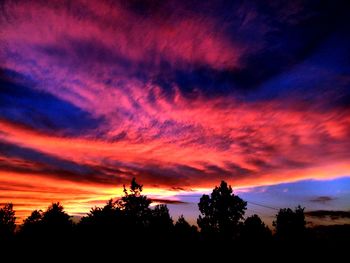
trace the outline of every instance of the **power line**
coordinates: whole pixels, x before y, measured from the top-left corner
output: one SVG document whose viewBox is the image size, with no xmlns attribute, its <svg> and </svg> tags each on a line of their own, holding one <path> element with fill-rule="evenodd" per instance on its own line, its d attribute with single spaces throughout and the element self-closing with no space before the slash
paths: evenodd
<svg viewBox="0 0 350 263">
<path fill-rule="evenodd" d="M 260 204 L 255 202 L 244 200 L 251 204 L 259 206 L 270 209 L 278 211 L 280 209 L 266 205 Z"/>
<path fill-rule="evenodd" d="M 263 204 L 250 201 L 249 201 L 245 199 L 246 202 L 252 204 L 252 205 L 256 205 L 262 207 L 270 209 L 277 211 L 280 209 L 278 208 L 266 205 Z M 177 195 L 175 196 L 182 197 L 195 198 L 199 198 L 202 196 L 198 195 L 199 196 L 195 195 Z"/>
</svg>

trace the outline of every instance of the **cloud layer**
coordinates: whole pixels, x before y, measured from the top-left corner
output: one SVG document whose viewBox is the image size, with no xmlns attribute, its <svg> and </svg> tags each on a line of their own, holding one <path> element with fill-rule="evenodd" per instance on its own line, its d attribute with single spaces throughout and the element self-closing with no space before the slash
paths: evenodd
<svg viewBox="0 0 350 263">
<path fill-rule="evenodd" d="M 320 179 L 333 178 L 350 174 L 350 106 L 349 19 L 346 15 L 346 1 L 307 3 L 296 1 L 286 5 L 253 1 L 203 3 L 202 1 L 163 1 L 38 1 L 4 1 L 0 8 L 0 181 L 3 189 L 0 203 L 10 199 L 30 210 L 29 204 L 42 204 L 57 198 L 68 203 L 68 208 L 77 212 L 85 209 L 92 202 L 113 196 L 121 186 L 135 176 L 154 194 L 165 195 L 172 192 L 211 188 L 223 179 L 236 186 L 255 186 L 294 181 L 311 178 Z"/>
</svg>

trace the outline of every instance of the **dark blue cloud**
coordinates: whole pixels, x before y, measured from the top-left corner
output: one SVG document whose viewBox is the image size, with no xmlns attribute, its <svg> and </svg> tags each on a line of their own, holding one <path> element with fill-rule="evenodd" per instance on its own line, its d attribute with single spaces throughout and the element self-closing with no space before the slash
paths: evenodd
<svg viewBox="0 0 350 263">
<path fill-rule="evenodd" d="M 275 77 L 262 85 L 260 89 L 245 98 L 251 101 L 271 100 L 272 99 L 281 101 L 285 108 L 302 104 L 308 107 L 322 111 L 325 111 L 338 108 L 349 109 L 350 88 L 350 78 L 346 77 L 350 72 L 350 64 L 338 64 L 337 59 L 349 57 L 350 53 L 340 53 L 335 50 L 332 54 L 332 49 L 342 49 L 342 46 L 328 45 L 328 49 L 323 52 L 318 53 L 313 57 L 301 63 L 294 68 Z"/>
<path fill-rule="evenodd" d="M 222 23 L 228 37 L 232 36 L 232 40 L 240 42 L 249 50 L 240 60 L 240 68 L 213 69 L 210 65 L 189 65 L 184 67 L 174 68 L 165 61 L 160 72 L 152 81 L 167 90 L 172 90 L 175 85 L 188 97 L 195 96 L 200 93 L 210 97 L 231 95 L 245 101 L 253 101 L 279 99 L 283 99 L 287 96 L 294 101 L 298 100 L 307 101 L 316 99 L 321 95 L 327 96 L 337 94 L 331 106 L 346 105 L 349 100 L 349 83 L 345 80 L 338 79 L 348 73 L 350 67 L 349 60 L 350 52 L 348 48 L 350 31 L 348 26 L 350 22 L 346 12 L 349 5 L 346 1 L 307 1 L 302 3 L 296 2 L 291 4 L 285 3 L 250 1 L 219 1 L 215 4 L 200 4 L 196 1 L 190 1 L 181 10 L 194 10 L 201 15 L 214 18 L 218 24 Z M 243 21 L 249 13 L 254 13 L 255 17 L 249 25 L 244 25 Z M 259 23 L 266 25 L 263 30 L 259 27 Z M 321 67 L 320 71 L 315 71 L 314 67 Z M 329 70 L 325 76 L 321 70 Z M 334 94 L 328 94 L 331 86 Z M 257 42 L 261 46 L 256 46 Z"/>
<path fill-rule="evenodd" d="M 319 218 L 324 218 L 328 217 L 332 220 L 343 219 L 350 219 L 350 211 L 343 211 L 325 210 L 317 210 L 315 211 L 309 211 L 305 213 L 307 216 Z"/>
<path fill-rule="evenodd" d="M 0 141 L 0 147 L 2 156 L 5 156 L 11 158 L 18 158 L 39 164 L 39 163 L 43 164 L 47 167 L 53 167 L 72 172 L 79 174 L 88 174 L 93 171 L 87 167 L 77 164 L 73 162 L 54 157 L 32 149 L 23 147 L 8 143 Z M 19 168 L 21 167 L 16 167 Z"/>
<path fill-rule="evenodd" d="M 91 182 L 105 184 L 120 184 L 120 179 L 110 173 L 117 173 L 117 168 L 112 171 L 108 171 L 106 167 L 101 167 L 81 164 L 55 156 L 36 150 L 16 145 L 6 142 L 0 141 L 0 150 L 1 154 L 0 159 L 0 171 L 10 171 L 20 173 L 31 173 L 42 174 L 46 176 L 80 182 Z M 10 162 L 1 159 L 4 157 L 16 160 L 22 160 L 22 162 Z"/>
<path fill-rule="evenodd" d="M 94 118 L 79 108 L 50 94 L 33 89 L 36 84 L 27 77 L 12 71 L 2 69 L 0 76 L 0 117 L 18 123 L 23 124 L 42 131 L 58 132 L 62 135 L 72 136 L 81 134 L 97 127 L 104 120 Z"/>
<path fill-rule="evenodd" d="M 38 45 L 34 48 L 40 53 L 56 60 L 59 64 L 63 65 L 68 64 L 74 69 L 77 65 L 89 67 L 93 64 L 103 64 L 109 66 L 118 66 L 122 67 L 126 71 L 131 70 L 131 62 L 122 56 L 118 51 L 112 50 L 96 39 L 89 39 L 69 38 L 67 37 L 64 41 L 64 43 L 58 43 L 55 45 Z M 80 63 L 83 59 L 84 64 Z"/>
</svg>

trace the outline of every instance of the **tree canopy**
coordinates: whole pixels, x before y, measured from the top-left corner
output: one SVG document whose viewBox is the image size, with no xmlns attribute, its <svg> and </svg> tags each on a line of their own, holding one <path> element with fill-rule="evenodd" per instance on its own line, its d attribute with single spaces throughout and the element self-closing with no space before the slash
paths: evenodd
<svg viewBox="0 0 350 263">
<path fill-rule="evenodd" d="M 236 246 L 249 244 L 256 246 L 271 244 L 271 240 L 278 240 L 282 243 L 304 239 L 306 228 L 304 209 L 299 206 L 293 210 L 289 208 L 280 209 L 273 224 L 277 228 L 274 236 L 258 215 L 254 215 L 244 218 L 248 203 L 233 193 L 232 187 L 223 181 L 213 189 L 211 194 L 202 196 L 198 204 L 200 214 L 197 221 L 200 232 L 181 215 L 174 223 L 166 204 L 151 205 L 153 200 L 142 194 L 143 187 L 133 178 L 129 187 L 124 187 L 124 195 L 118 198 L 110 199 L 103 207 L 94 207 L 78 223 L 73 223 L 72 218 L 60 203 L 53 203 L 45 210 L 34 210 L 23 222 L 16 234 L 15 215 L 12 204 L 5 204 L 0 210 L 0 240 L 5 241 L 12 238 L 24 241 L 28 244 L 33 243 L 47 244 L 61 242 L 74 244 L 77 239 L 79 243 L 86 245 L 98 243 L 104 244 L 108 242 L 117 243 L 122 247 L 128 247 L 145 240 L 160 246 L 173 242 L 181 245 L 182 249 L 187 249 L 193 244 L 201 244 L 209 248 L 235 244 Z"/>
<path fill-rule="evenodd" d="M 233 193 L 232 187 L 228 185 L 225 181 L 222 181 L 220 185 L 215 187 L 210 196 L 208 195 L 203 195 L 200 199 L 198 206 L 201 214 L 197 221 L 198 225 L 201 229 L 201 231 L 210 235 L 215 235 L 230 239 L 235 238 L 238 234 L 238 228 L 244 217 L 247 203 Z"/>
<path fill-rule="evenodd" d="M 15 216 L 15 212 L 13 209 L 13 205 L 12 203 L 8 203 L 3 206 L 3 208 L 0 208 L 0 240 L 7 240 L 12 238 L 13 237 L 16 225 L 15 224 L 16 217 Z"/>
<path fill-rule="evenodd" d="M 258 215 L 254 214 L 246 219 L 242 227 L 242 239 L 250 243 L 259 243 L 267 241 L 271 238 L 272 234 L 270 230 L 264 223 Z"/>
<path fill-rule="evenodd" d="M 301 206 L 297 206 L 294 211 L 290 208 L 286 208 L 280 209 L 277 215 L 276 214 L 276 219 L 273 223 L 276 229 L 276 233 L 277 237 L 281 239 L 292 240 L 301 237 L 305 235 L 306 225 L 304 210 Z"/>
</svg>

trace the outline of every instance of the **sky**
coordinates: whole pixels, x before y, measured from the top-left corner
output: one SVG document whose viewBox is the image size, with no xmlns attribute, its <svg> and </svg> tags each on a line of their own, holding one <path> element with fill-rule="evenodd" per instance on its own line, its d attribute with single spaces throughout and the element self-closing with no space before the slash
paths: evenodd
<svg viewBox="0 0 350 263">
<path fill-rule="evenodd" d="M 0 2 L 0 204 L 12 201 L 20 221 L 34 209 L 47 207 L 51 202 L 61 201 L 69 213 L 82 216 L 92 207 L 102 205 L 110 198 L 116 198 L 122 194 L 122 187 L 134 177 L 144 185 L 144 192 L 157 203 L 167 203 L 175 220 L 182 213 L 194 223 L 198 214 L 197 203 L 201 194 L 208 193 L 223 179 L 233 186 L 236 193 L 249 201 L 247 214 L 257 213 L 270 223 L 278 208 L 304 205 L 312 223 L 349 222 L 350 200 L 350 51 L 350 20 L 347 1 L 150 1 L 146 0 L 114 1 L 109 0 L 93 1 L 19 1 L 5 0 Z"/>
</svg>

